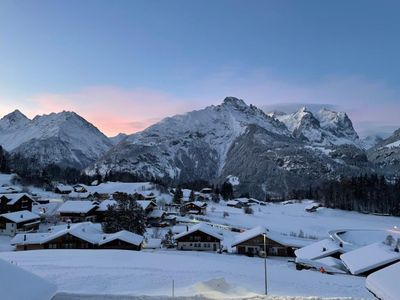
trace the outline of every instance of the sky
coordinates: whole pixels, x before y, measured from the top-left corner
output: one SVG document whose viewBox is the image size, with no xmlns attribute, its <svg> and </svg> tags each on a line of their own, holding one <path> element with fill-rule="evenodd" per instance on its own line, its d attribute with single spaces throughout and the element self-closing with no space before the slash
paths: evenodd
<svg viewBox="0 0 400 300">
<path fill-rule="evenodd" d="M 372 134 L 387 134 L 400 127 L 400 37 L 400 2 L 384 0 L 289 1 L 225 0 L 180 1 L 122 0 L 111 1 L 77 0 L 1 0 L 0 5 L 0 116 L 19 108 L 27 117 L 72 109 L 110 136 L 120 132 L 131 133 L 140 131 L 164 117 L 221 103 L 226 96 L 235 96 L 266 110 L 278 108 L 295 109 L 301 106 L 318 107 L 323 106 L 347 112 L 361 136 Z"/>
</svg>

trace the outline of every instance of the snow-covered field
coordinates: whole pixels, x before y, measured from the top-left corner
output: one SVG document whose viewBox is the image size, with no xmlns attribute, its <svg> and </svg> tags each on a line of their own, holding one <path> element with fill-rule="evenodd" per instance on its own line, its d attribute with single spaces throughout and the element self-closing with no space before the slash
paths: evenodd
<svg viewBox="0 0 400 300">
<path fill-rule="evenodd" d="M 207 297 L 218 298 L 222 297 L 251 298 L 264 293 L 264 272 L 262 259 L 233 255 L 195 252 L 167 251 L 143 251 L 139 252 L 114 250 L 40 250 L 21 252 L 6 252 L 0 253 L 0 258 L 8 261 L 12 261 L 19 266 L 40 276 L 56 284 L 61 293 L 101 295 L 146 295 L 150 296 L 165 295 L 172 295 L 172 279 L 175 282 L 175 296 L 202 295 Z M 298 271 L 285 258 L 270 258 L 267 265 L 268 273 L 268 290 L 271 295 L 296 296 L 345 297 L 352 297 L 356 299 L 374 299 L 365 288 L 365 278 L 346 275 L 328 275 L 306 270 Z"/>
</svg>

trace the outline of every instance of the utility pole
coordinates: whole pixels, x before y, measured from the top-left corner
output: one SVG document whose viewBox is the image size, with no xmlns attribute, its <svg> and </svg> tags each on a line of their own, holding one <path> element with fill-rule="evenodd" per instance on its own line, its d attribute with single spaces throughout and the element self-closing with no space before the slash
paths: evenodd
<svg viewBox="0 0 400 300">
<path fill-rule="evenodd" d="M 267 257 L 266 240 L 266 233 L 263 234 L 264 240 L 264 273 L 265 289 L 265 295 L 267 295 Z"/>
</svg>

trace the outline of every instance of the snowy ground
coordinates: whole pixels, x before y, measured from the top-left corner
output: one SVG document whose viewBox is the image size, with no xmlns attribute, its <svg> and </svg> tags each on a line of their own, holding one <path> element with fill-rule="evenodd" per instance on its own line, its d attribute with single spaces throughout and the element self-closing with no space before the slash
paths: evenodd
<svg viewBox="0 0 400 300">
<path fill-rule="evenodd" d="M 166 251 L 143 251 L 139 252 L 114 250 L 39 250 L 22 252 L 6 252 L 0 253 L 0 258 L 14 262 L 19 266 L 40 276 L 58 285 L 60 293 L 99 295 L 146 295 L 150 296 L 165 295 L 171 295 L 172 279 L 175 283 L 175 296 L 183 296 L 202 295 L 206 297 L 217 298 L 226 298 L 233 297 L 241 299 L 255 297 L 264 293 L 263 260 L 259 258 L 252 258 L 234 255 L 194 252 Z M 357 299 L 374 299 L 365 288 L 365 278 L 346 275 L 328 275 L 306 270 L 298 271 L 285 258 L 270 258 L 267 265 L 268 271 L 268 286 L 270 295 L 283 296 L 353 297 Z"/>
</svg>

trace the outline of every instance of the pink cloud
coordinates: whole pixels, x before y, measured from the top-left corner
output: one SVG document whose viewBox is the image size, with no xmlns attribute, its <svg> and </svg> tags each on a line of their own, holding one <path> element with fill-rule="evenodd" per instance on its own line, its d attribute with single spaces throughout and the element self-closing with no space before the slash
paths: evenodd
<svg viewBox="0 0 400 300">
<path fill-rule="evenodd" d="M 190 109 L 189 104 L 169 94 L 143 89 L 124 89 L 108 86 L 96 86 L 82 89 L 76 93 L 62 94 L 53 93 L 41 94 L 33 97 L 29 100 L 36 104 L 34 109 L 27 111 L 28 116 L 65 110 L 69 110 L 74 111 L 95 125 L 106 134 L 111 136 L 121 132 L 130 133 L 140 131 L 166 116 L 184 112 Z"/>
</svg>

